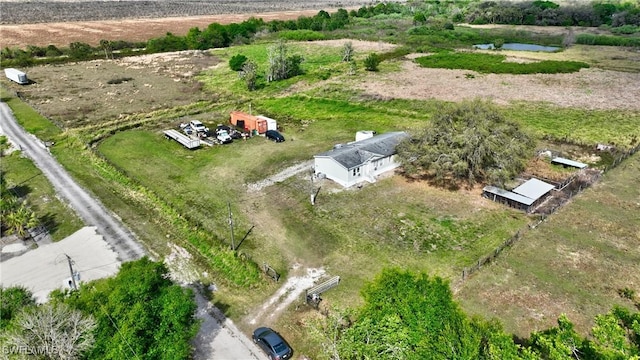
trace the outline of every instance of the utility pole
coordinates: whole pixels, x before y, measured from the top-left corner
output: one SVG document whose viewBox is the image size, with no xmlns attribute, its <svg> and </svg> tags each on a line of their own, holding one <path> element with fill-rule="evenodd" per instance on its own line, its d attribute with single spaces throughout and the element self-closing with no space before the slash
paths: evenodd
<svg viewBox="0 0 640 360">
<path fill-rule="evenodd" d="M 231 249 L 235 251 L 234 229 L 233 231 L 233 221 L 232 214 L 230 206 L 230 202 L 228 202 L 228 206 L 229 218 L 228 220 L 230 228 L 231 236 L 231 242 L 232 244 Z"/>
<path fill-rule="evenodd" d="M 310 195 L 311 205 L 314 206 L 317 197 L 321 188 L 322 187 L 318 187 L 317 190 L 314 186 L 314 175 L 312 171 L 310 179 Z"/>
<path fill-rule="evenodd" d="M 75 276 L 72 265 L 72 261 L 70 257 L 66 254 L 65 255 L 67 259 L 71 276 L 71 284 L 74 290 L 77 290 L 77 286 L 75 278 Z"/>
</svg>

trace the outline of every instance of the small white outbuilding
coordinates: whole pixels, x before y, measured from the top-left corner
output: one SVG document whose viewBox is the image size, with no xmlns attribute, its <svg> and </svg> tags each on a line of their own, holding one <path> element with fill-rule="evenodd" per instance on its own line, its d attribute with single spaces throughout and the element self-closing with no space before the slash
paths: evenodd
<svg viewBox="0 0 640 360">
<path fill-rule="evenodd" d="M 276 120 L 262 115 L 259 115 L 255 117 L 266 121 L 267 125 L 267 130 L 277 130 L 277 122 Z"/>
</svg>

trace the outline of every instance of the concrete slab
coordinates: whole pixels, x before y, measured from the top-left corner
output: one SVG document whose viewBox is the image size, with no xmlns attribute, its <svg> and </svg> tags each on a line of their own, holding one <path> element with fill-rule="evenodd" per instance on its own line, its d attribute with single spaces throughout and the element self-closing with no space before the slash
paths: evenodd
<svg viewBox="0 0 640 360">
<path fill-rule="evenodd" d="M 80 283 L 115 275 L 120 267 L 120 262 L 117 258 L 117 254 L 97 231 L 95 227 L 84 227 L 65 239 L 55 243 L 45 245 L 0 263 L 0 284 L 5 287 L 21 285 L 32 291 L 38 303 L 45 303 L 49 294 L 53 290 L 69 286 L 68 282 L 71 276 L 66 254 L 71 258 L 74 271 L 79 274 Z"/>
</svg>

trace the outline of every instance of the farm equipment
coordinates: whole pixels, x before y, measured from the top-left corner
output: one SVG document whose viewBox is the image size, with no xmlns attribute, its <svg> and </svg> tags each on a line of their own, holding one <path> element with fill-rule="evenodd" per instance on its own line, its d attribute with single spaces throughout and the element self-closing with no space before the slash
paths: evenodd
<svg viewBox="0 0 640 360">
<path fill-rule="evenodd" d="M 200 147 L 200 139 L 193 139 L 188 136 L 183 134 L 176 130 L 171 129 L 169 130 L 165 130 L 164 133 L 166 138 L 175 140 L 187 148 L 192 149 Z"/>
</svg>

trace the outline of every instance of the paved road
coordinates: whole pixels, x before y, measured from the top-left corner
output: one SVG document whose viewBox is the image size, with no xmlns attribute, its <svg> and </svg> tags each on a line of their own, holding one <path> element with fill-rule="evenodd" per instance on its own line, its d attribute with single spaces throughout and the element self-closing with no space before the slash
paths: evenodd
<svg viewBox="0 0 640 360">
<path fill-rule="evenodd" d="M 88 226 L 94 226 L 118 255 L 119 260 L 123 262 L 137 259 L 145 255 L 144 249 L 136 240 L 134 235 L 99 202 L 73 180 L 39 140 L 19 126 L 6 103 L 0 101 L 0 125 L 2 131 L 15 145 L 20 147 L 23 153 L 32 159 L 52 184 L 60 196 L 72 207 Z M 196 299 L 198 306 L 197 317 L 203 321 L 199 332 L 194 340 L 195 351 L 194 358 L 198 360 L 258 360 L 267 359 L 263 352 L 215 307 L 196 291 Z M 53 287 L 60 286 L 58 281 Z"/>
<path fill-rule="evenodd" d="M 0 121 L 4 133 L 22 150 L 23 154 L 30 158 L 43 173 L 55 189 L 60 197 L 64 199 L 84 222 L 87 226 L 95 226 L 118 255 L 119 260 L 124 262 L 137 259 L 145 255 L 145 250 L 136 240 L 134 235 L 118 220 L 96 199 L 74 181 L 49 152 L 42 142 L 32 135 L 27 133 L 15 120 L 11 111 L 6 103 L 2 102 L 0 106 Z"/>
</svg>

